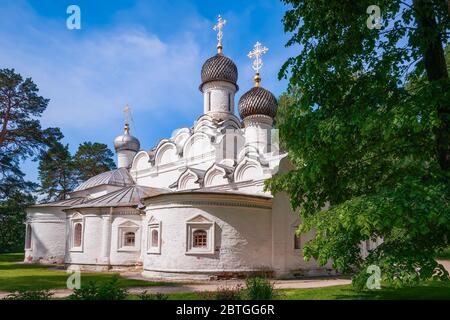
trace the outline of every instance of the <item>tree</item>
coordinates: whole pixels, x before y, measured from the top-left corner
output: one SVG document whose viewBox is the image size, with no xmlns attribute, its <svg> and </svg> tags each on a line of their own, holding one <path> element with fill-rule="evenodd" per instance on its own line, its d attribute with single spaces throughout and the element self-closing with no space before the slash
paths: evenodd
<svg viewBox="0 0 450 320">
<path fill-rule="evenodd" d="M 111 170 L 115 168 L 115 163 L 113 159 L 113 152 L 105 144 L 99 143 L 85 142 L 82 144 L 80 144 L 78 149 L 74 157 L 74 162 L 75 164 L 77 177 L 79 181 L 84 181 L 103 172 Z"/>
<path fill-rule="evenodd" d="M 25 207 L 34 202 L 32 194 L 36 189 L 37 185 L 25 179 L 25 175 L 20 168 L 21 162 L 27 158 L 36 158 L 51 142 L 63 138 L 58 128 L 41 128 L 39 118 L 47 107 L 48 100 L 38 95 L 38 88 L 30 78 L 24 79 L 12 69 L 0 69 L 0 252 L 10 252 L 23 249 L 23 240 L 25 236 Z"/>
<path fill-rule="evenodd" d="M 7 252 L 13 252 L 22 251 L 24 247 L 25 231 L 24 223 L 26 218 L 26 214 L 24 208 L 30 205 L 34 202 L 34 198 L 28 194 L 16 193 L 10 196 L 7 200 L 0 203 L 0 253 Z"/>
<path fill-rule="evenodd" d="M 41 193 L 45 195 L 45 201 L 53 201 L 65 199 L 69 193 L 73 190 L 77 183 L 75 169 L 73 160 L 68 148 L 68 145 L 64 145 L 59 142 L 55 142 L 49 149 L 40 156 L 39 169 L 39 178 L 41 182 Z"/>
<path fill-rule="evenodd" d="M 35 185 L 24 180 L 24 175 L 20 169 L 20 162 L 29 157 L 35 157 L 50 144 L 54 141 L 63 138 L 59 129 L 53 128 L 42 129 L 39 120 L 40 117 L 48 105 L 48 100 L 38 95 L 38 89 L 30 77 L 24 80 L 20 75 L 15 73 L 13 69 L 0 69 L 0 201 L 6 201 L 10 195 L 19 190 L 30 192 Z"/>
<path fill-rule="evenodd" d="M 288 191 L 293 208 L 298 209 L 302 219 L 301 232 L 315 231 L 315 237 L 305 246 L 304 255 L 307 259 L 314 257 L 323 264 L 331 259 L 335 268 L 342 272 L 356 272 L 353 283 L 362 288 L 368 276 L 367 265 L 375 264 L 380 266 L 383 280 L 403 284 L 440 275 L 441 279 L 448 279 L 448 272 L 434 260 L 435 251 L 447 245 L 450 232 L 449 135 L 450 84 L 443 46 L 449 39 L 450 19 L 445 1 L 431 0 L 396 1 L 382 0 L 377 2 L 382 14 L 381 29 L 370 28 L 372 20 L 366 12 L 372 1 L 284 0 L 290 6 L 283 19 L 285 31 L 293 34 L 287 46 L 300 45 L 300 51 L 297 56 L 289 58 L 280 71 L 280 78 L 289 76 L 289 91 L 292 102 L 283 107 L 276 119 L 281 139 L 296 169 L 286 174 L 280 175 L 268 182 L 267 186 L 273 192 Z M 365 260 L 361 256 L 358 246 L 362 241 L 383 239 L 383 243 L 369 253 Z"/>
</svg>

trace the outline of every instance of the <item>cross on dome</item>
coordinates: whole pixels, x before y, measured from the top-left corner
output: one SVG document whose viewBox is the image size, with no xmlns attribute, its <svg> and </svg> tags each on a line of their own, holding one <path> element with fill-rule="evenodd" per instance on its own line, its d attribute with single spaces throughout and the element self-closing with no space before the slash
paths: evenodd
<svg viewBox="0 0 450 320">
<path fill-rule="evenodd" d="M 218 42 L 217 47 L 219 55 L 222 51 L 222 43 L 223 33 L 222 29 L 225 25 L 227 21 L 222 19 L 221 15 L 218 15 L 218 22 L 215 26 L 214 24 L 213 30 L 218 31 L 217 34 L 217 38 Z"/>
<path fill-rule="evenodd" d="M 127 103 L 123 111 L 125 114 L 125 134 L 129 134 L 129 114 L 131 110 L 131 109 Z"/>
<path fill-rule="evenodd" d="M 258 40 L 254 46 L 254 49 L 248 53 L 248 57 L 252 59 L 253 58 L 255 59 L 252 66 L 255 71 L 256 71 L 255 82 L 255 86 L 257 86 L 258 88 L 261 79 L 259 75 L 259 70 L 262 68 L 263 64 L 262 59 L 262 55 L 266 53 L 269 49 L 263 46 L 262 45 Z"/>
</svg>

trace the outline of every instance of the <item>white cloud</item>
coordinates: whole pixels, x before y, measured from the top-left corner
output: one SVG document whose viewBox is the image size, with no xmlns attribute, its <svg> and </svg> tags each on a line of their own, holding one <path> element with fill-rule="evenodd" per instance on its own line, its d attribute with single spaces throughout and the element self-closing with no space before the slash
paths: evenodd
<svg viewBox="0 0 450 320">
<path fill-rule="evenodd" d="M 44 125 L 58 126 L 64 129 L 106 128 L 114 119 L 121 118 L 123 105 L 128 102 L 133 107 L 135 116 L 142 110 L 159 112 L 158 108 L 165 106 L 165 112 L 186 112 L 194 95 L 198 95 L 196 89 L 199 78 L 198 67 L 201 63 L 199 56 L 199 46 L 190 32 L 186 31 L 178 34 L 173 40 L 163 41 L 157 36 L 138 26 L 116 27 L 101 31 L 70 30 L 52 20 L 34 16 L 33 12 L 25 7 L 10 10 L 20 11 L 16 17 L 12 12 L 4 11 L 0 16 L 8 15 L 26 22 L 27 27 L 18 32 L 13 29 L 14 24 L 11 20 L 0 27 L 0 59 L 3 67 L 13 67 L 25 77 L 31 76 L 40 89 L 42 95 L 52 99 L 43 117 Z"/>
</svg>

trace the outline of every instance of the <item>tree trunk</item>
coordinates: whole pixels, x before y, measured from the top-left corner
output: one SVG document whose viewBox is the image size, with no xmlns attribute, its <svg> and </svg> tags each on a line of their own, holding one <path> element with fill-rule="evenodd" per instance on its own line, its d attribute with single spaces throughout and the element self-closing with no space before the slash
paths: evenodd
<svg viewBox="0 0 450 320">
<path fill-rule="evenodd" d="M 447 79 L 449 78 L 445 58 L 442 41 L 442 35 L 436 31 L 437 29 L 436 17 L 427 0 L 414 0 L 413 2 L 418 28 L 418 35 L 426 41 L 426 45 L 423 49 L 423 58 L 428 81 L 432 82 Z M 450 103 L 440 103 L 437 107 L 437 111 L 440 124 L 436 131 L 437 141 L 437 153 L 440 166 L 444 171 L 450 170 Z"/>
</svg>

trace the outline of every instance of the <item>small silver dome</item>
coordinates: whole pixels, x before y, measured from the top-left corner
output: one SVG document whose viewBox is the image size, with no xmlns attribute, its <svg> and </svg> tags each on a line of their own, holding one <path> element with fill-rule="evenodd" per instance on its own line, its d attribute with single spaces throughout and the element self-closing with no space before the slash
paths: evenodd
<svg viewBox="0 0 450 320">
<path fill-rule="evenodd" d="M 277 106 L 278 106 L 277 101 L 274 95 L 269 91 L 263 88 L 258 86 L 259 87 L 254 87 L 241 96 L 239 100 L 238 107 L 240 115 L 242 119 L 248 116 L 255 115 L 265 115 L 273 118 L 276 116 Z"/>
<path fill-rule="evenodd" d="M 234 62 L 229 58 L 220 53 L 219 53 L 214 56 L 206 60 L 202 67 L 201 73 L 201 77 L 202 83 L 200 86 L 200 90 L 205 83 L 212 81 L 225 81 L 229 82 L 233 84 L 237 87 L 238 71 L 236 66 Z"/>
<path fill-rule="evenodd" d="M 118 151 L 125 150 L 129 150 L 137 152 L 140 150 L 140 143 L 138 139 L 128 133 L 123 133 L 125 134 L 116 137 L 114 141 L 114 145 L 116 152 Z"/>
</svg>

